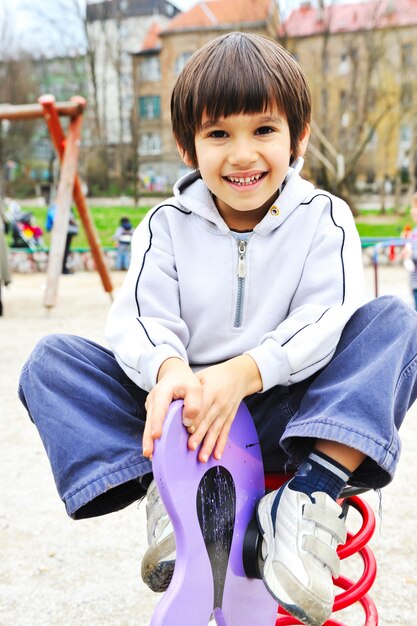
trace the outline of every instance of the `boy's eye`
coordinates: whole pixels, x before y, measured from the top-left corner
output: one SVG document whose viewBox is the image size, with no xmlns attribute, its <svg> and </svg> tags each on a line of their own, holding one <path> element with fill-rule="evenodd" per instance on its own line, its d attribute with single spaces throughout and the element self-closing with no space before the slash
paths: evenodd
<svg viewBox="0 0 417 626">
<path fill-rule="evenodd" d="M 217 139 L 222 139 L 227 137 L 227 133 L 225 131 L 219 130 L 215 130 L 210 132 L 209 137 Z"/>
<path fill-rule="evenodd" d="M 270 127 L 266 126 L 262 127 L 261 127 L 256 130 L 256 134 L 262 135 L 266 135 L 274 132 L 274 129 Z"/>
</svg>

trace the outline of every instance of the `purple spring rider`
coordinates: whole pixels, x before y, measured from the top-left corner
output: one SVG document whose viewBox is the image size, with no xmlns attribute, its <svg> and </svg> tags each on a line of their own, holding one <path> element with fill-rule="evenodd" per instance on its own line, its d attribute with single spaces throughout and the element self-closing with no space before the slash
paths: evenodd
<svg viewBox="0 0 417 626">
<path fill-rule="evenodd" d="M 170 407 L 164 424 L 163 437 L 154 444 L 153 471 L 161 497 L 173 524 L 177 549 L 175 570 L 170 586 L 155 609 L 150 626 L 176 626 L 182 624 L 205 626 L 211 621 L 219 626 L 252 626 L 258 624 L 274 626 L 277 614 L 277 604 L 259 579 L 249 579 L 245 573 L 242 557 L 246 529 L 253 515 L 256 503 L 264 493 L 264 473 L 258 437 L 248 409 L 241 403 L 231 429 L 227 446 L 220 462 L 212 458 L 205 464 L 198 462 L 197 451 L 190 451 L 187 447 L 188 434 L 182 423 L 182 401 L 176 401 Z"/>
</svg>

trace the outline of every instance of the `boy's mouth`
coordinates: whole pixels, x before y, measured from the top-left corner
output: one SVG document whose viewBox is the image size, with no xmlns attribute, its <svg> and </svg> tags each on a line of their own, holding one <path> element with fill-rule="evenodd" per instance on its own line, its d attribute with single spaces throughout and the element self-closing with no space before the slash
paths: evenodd
<svg viewBox="0 0 417 626">
<path fill-rule="evenodd" d="M 250 176 L 243 177 L 235 176 L 224 176 L 223 178 L 229 182 L 235 185 L 242 186 L 249 186 L 255 184 L 265 176 L 266 176 L 266 172 L 260 172 Z"/>
</svg>

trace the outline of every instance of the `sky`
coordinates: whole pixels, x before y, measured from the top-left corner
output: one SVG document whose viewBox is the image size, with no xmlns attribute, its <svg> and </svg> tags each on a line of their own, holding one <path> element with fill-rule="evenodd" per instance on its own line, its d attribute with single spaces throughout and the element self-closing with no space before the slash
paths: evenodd
<svg viewBox="0 0 417 626">
<path fill-rule="evenodd" d="M 37 45 L 42 38 L 42 34 L 47 32 L 43 19 L 36 23 L 34 17 L 38 11 L 55 19 L 60 17 L 56 9 L 56 0 L 0 0 L 0 30 L 4 23 L 12 24 L 19 47 L 24 49 L 30 51 L 32 46 L 37 47 Z M 187 11 L 199 1 L 197 0 L 172 0 L 173 4 L 183 11 Z M 86 0 L 78 0 L 81 6 L 85 8 Z M 76 47 L 76 40 L 73 45 Z M 70 24 L 68 24 L 68 29 L 70 28 Z"/>
<path fill-rule="evenodd" d="M 12 24 L 15 38 L 13 46 L 37 56 L 40 52 L 50 56 L 52 50 L 61 50 L 63 54 L 70 54 L 79 52 L 82 47 L 82 36 L 75 32 L 75 27 L 69 19 L 65 23 L 65 31 L 61 30 L 66 36 L 64 42 L 54 30 L 47 21 L 66 19 L 56 10 L 59 3 L 55 0 L 0 0 L 0 36 L 3 31 L 2 24 Z M 200 0 L 171 0 L 180 10 L 187 11 Z M 280 7 L 286 12 L 299 4 L 300 0 L 279 0 Z M 81 7 L 85 7 L 86 0 L 78 0 Z M 0 40 L 0 56 L 2 46 Z M 70 32 L 73 25 L 74 33 Z M 66 0 L 69 4 L 73 0 Z"/>
<path fill-rule="evenodd" d="M 196 4 L 198 0 L 172 0 L 172 4 L 176 5 L 181 11 L 186 11 Z"/>
</svg>

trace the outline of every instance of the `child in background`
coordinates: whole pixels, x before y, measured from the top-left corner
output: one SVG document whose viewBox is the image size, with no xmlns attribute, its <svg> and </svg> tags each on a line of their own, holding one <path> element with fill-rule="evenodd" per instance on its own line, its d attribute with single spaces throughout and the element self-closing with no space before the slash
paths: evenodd
<svg viewBox="0 0 417 626">
<path fill-rule="evenodd" d="M 176 182 L 173 197 L 151 210 L 133 234 L 131 264 L 108 317 L 106 332 L 111 351 L 83 338 L 60 334 L 43 337 L 21 371 L 20 396 L 45 443 L 59 493 L 70 516 L 76 519 L 112 512 L 147 494 L 149 546 L 142 563 L 143 580 L 156 592 L 167 589 L 175 564 L 175 543 L 171 524 L 161 502 L 152 475 L 152 451 L 171 401 L 183 398 L 183 426 L 189 431 L 188 446 L 204 464 L 211 455 L 220 460 L 240 401 L 247 404 L 258 432 L 265 470 L 296 469 L 295 476 L 277 491 L 267 494 L 258 505 L 258 519 L 263 538 L 263 581 L 278 603 L 306 624 L 322 625 L 331 613 L 334 595 L 332 576 L 338 573 L 337 543 L 344 543 L 346 530 L 337 497 L 347 483 L 378 489 L 392 480 L 400 454 L 399 428 L 417 393 L 417 314 L 399 299 L 383 297 L 361 306 L 363 290 L 361 246 L 350 208 L 341 200 L 300 177 L 310 132 L 311 100 L 305 76 L 294 58 L 274 40 L 244 33 L 229 33 L 208 43 L 191 57 L 179 76 L 170 101 L 174 135 L 183 161 L 194 170 Z"/>
<path fill-rule="evenodd" d="M 133 233 L 133 228 L 128 217 L 121 217 L 120 223 L 113 236 L 113 240 L 116 241 L 117 249 L 115 269 L 118 270 L 128 270 L 130 262 L 131 245 L 131 241 Z"/>
</svg>

